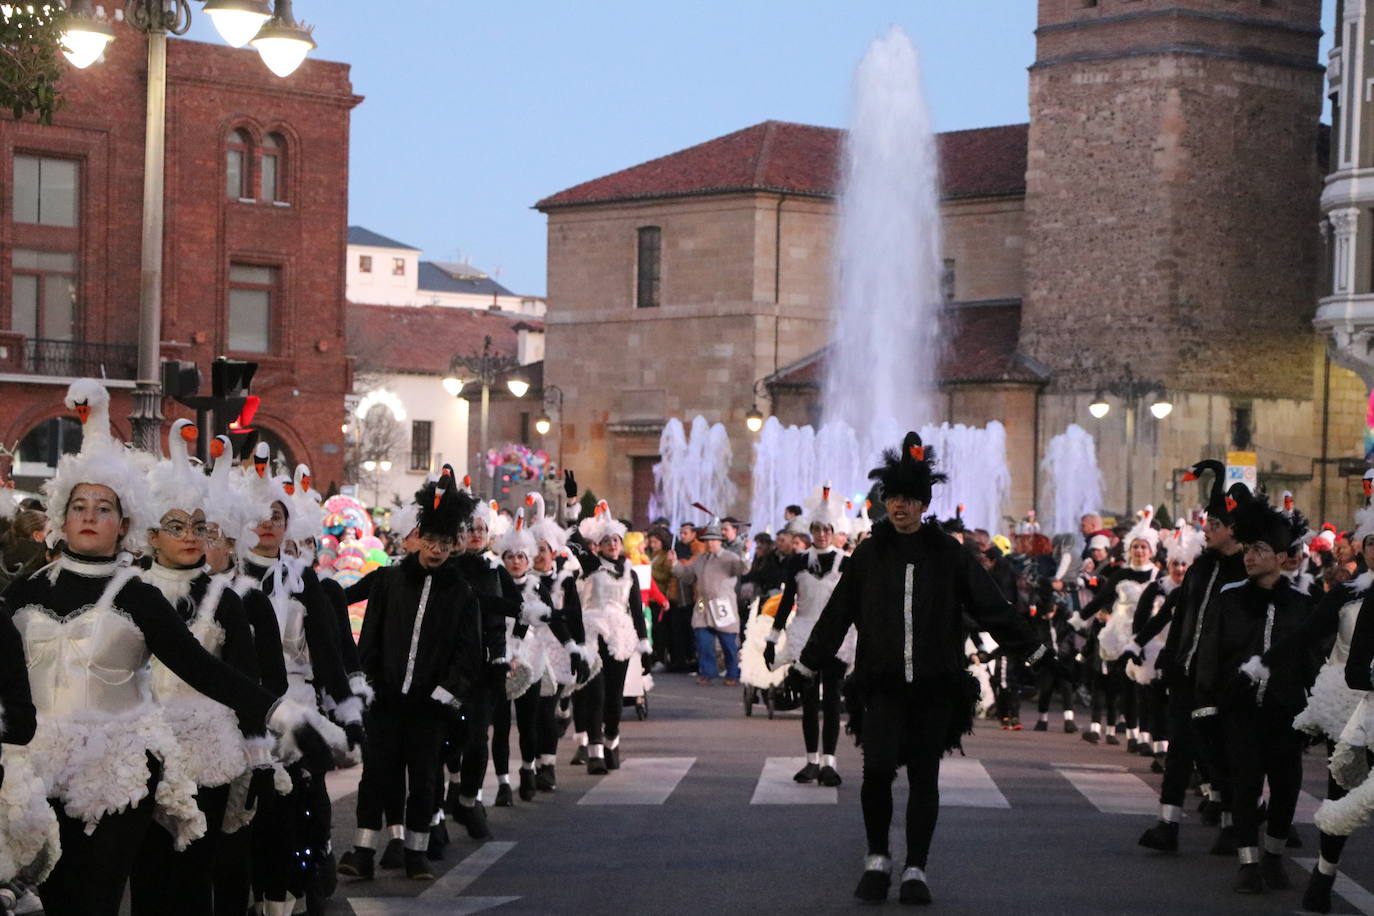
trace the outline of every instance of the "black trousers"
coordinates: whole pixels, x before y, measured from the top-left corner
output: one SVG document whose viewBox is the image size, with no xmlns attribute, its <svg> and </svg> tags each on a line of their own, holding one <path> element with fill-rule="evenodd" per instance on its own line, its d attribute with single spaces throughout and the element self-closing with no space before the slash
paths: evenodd
<svg viewBox="0 0 1374 916">
<path fill-rule="evenodd" d="M 1194 691 L 1192 681 L 1179 676 L 1176 683 L 1169 682 L 1166 706 L 1169 724 L 1170 743 L 1165 760 L 1165 767 L 1160 796 L 1161 804 L 1180 807 L 1184 804 L 1193 769 L 1200 761 L 1199 735 L 1192 719 L 1194 704 Z"/>
<path fill-rule="evenodd" d="M 559 738 L 557 719 L 557 710 L 559 702 L 558 693 L 550 696 L 539 696 L 536 712 L 536 734 L 537 752 L 541 755 L 556 755 Z"/>
<path fill-rule="evenodd" d="M 1021 673 L 1024 668 L 1023 660 L 1019 655 L 1003 654 L 997 657 L 994 671 L 995 677 L 994 685 L 999 716 L 1004 719 L 1011 718 L 1019 718 Z"/>
<path fill-rule="evenodd" d="M 82 820 L 68 816 L 60 802 L 53 801 L 59 826 L 62 854 L 55 868 L 38 890 L 47 916 L 118 916 L 126 883 L 144 838 L 151 824 L 154 807 L 153 796 L 157 780 L 156 773 L 150 780 L 148 795 L 139 805 L 102 817 L 94 832 L 88 835 Z"/>
<path fill-rule="evenodd" d="M 155 823 L 147 831 L 130 875 L 130 892 L 131 912 L 136 916 L 176 913 L 188 916 L 212 916 L 214 909 L 214 865 L 219 852 L 220 830 L 229 793 L 229 785 L 210 788 L 200 787 L 195 802 L 206 818 L 208 832 L 179 853 L 175 850 L 173 838 L 161 825 Z"/>
<path fill-rule="evenodd" d="M 1276 711 L 1267 707 L 1245 703 L 1223 710 L 1221 725 L 1230 771 L 1236 843 L 1240 847 L 1259 846 L 1258 805 L 1266 780 L 1269 786 L 1266 834 L 1281 841 L 1286 841 L 1294 815 L 1301 787 L 1303 735 L 1292 728 L 1293 711 Z"/>
<path fill-rule="evenodd" d="M 670 606 L 667 616 L 667 623 L 670 664 L 671 669 L 678 672 L 690 672 L 696 670 L 695 642 L 691 624 L 692 606 L 679 604 Z"/>
<path fill-rule="evenodd" d="M 578 731 L 587 733 L 589 744 L 601 744 L 608 740 L 618 737 L 621 718 L 624 685 L 628 669 L 628 660 L 618 661 L 609 655 L 603 645 L 598 648 L 602 661 L 602 670 L 580 690 L 573 694 L 574 724 Z"/>
<path fill-rule="evenodd" d="M 865 716 L 863 732 L 863 776 L 860 794 L 869 854 L 890 855 L 889 835 L 893 810 L 892 787 L 898 766 L 906 766 L 909 790 L 906 818 L 907 866 L 925 868 L 938 815 L 939 802 L 938 773 L 946 739 L 956 709 L 948 688 L 916 683 L 898 691 L 869 692 L 865 698 Z"/>
<path fill-rule="evenodd" d="M 514 701 L 499 702 L 496 706 L 491 736 L 491 758 L 494 771 L 497 775 L 508 775 L 510 768 L 510 730 L 514 720 L 518 736 L 518 745 L 522 761 L 534 761 L 537 755 L 536 719 L 540 698 L 539 693 L 540 685 L 535 683 Z M 512 718 L 512 706 L 515 712 Z"/>
<path fill-rule="evenodd" d="M 1038 696 L 1038 713 L 1049 713 L 1051 701 L 1055 693 L 1059 694 L 1061 705 L 1064 711 L 1074 711 L 1074 686 L 1071 680 L 1060 675 L 1048 667 L 1044 667 L 1035 674 Z"/>
<path fill-rule="evenodd" d="M 802 728 L 805 747 L 808 754 L 815 754 L 820 748 L 825 754 L 833 755 L 836 750 L 841 727 L 842 683 L 846 668 L 845 663 L 833 658 L 829 663 L 822 667 L 818 678 L 813 679 L 802 691 Z"/>
<path fill-rule="evenodd" d="M 363 769 L 357 797 L 357 824 L 360 829 L 381 830 L 393 798 L 399 793 L 405 798 L 404 823 L 408 831 L 427 833 L 436 804 L 433 774 L 439 767 L 442 738 L 446 723 L 443 712 L 430 700 L 406 698 L 397 699 L 378 696 L 365 715 L 368 740 L 363 757 Z"/>
<path fill-rule="evenodd" d="M 299 899 L 315 891 L 319 864 L 329 847 L 332 810 L 323 775 L 314 776 L 298 761 L 287 769 L 293 785 L 290 795 L 282 796 L 272 792 L 263 793 L 257 801 L 258 809 L 253 821 L 253 877 L 256 896 L 280 902 L 289 894 Z"/>
<path fill-rule="evenodd" d="M 490 731 L 497 704 L 504 701 L 504 688 L 498 695 L 495 677 L 475 693 L 465 706 L 467 717 L 463 739 L 446 763 L 449 774 L 459 774 L 459 790 L 464 797 L 474 798 L 480 792 L 490 757 Z"/>
<path fill-rule="evenodd" d="M 251 898 L 251 825 L 246 825 L 235 832 L 218 836 L 217 850 L 213 866 L 214 872 L 213 887 L 215 916 L 243 916 Z"/>
</svg>

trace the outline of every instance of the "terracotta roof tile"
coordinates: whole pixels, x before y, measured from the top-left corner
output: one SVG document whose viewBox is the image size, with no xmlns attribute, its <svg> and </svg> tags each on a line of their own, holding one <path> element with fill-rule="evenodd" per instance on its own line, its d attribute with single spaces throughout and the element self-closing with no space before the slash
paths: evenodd
<svg viewBox="0 0 1374 916">
<path fill-rule="evenodd" d="M 777 121 L 768 121 L 564 190 L 536 203 L 538 210 L 615 201 L 754 191 L 769 191 L 823 197 L 835 196 L 843 130 Z M 1020 124 L 936 134 L 942 172 L 941 196 L 951 198 L 1024 193 L 1028 125 Z"/>
<path fill-rule="evenodd" d="M 448 373 L 451 359 L 456 355 L 466 356 L 480 353 L 486 336 L 492 337 L 492 352 L 513 358 L 517 357 L 518 331 L 522 328 L 543 332 L 544 324 L 527 316 L 473 309 L 436 306 L 412 307 L 357 304 L 349 303 L 347 307 L 348 351 L 357 361 L 357 372 L 381 371 L 443 375 Z"/>
<path fill-rule="evenodd" d="M 938 379 L 940 384 L 1007 381 L 1038 383 L 1049 377 L 1045 369 L 1017 351 L 1021 308 L 1020 301 L 999 300 L 994 303 L 965 304 L 947 309 L 942 314 L 942 341 L 944 345 L 939 364 Z M 770 387 L 791 388 L 820 388 L 824 377 L 826 349 L 822 349 L 766 378 L 764 383 Z"/>
</svg>

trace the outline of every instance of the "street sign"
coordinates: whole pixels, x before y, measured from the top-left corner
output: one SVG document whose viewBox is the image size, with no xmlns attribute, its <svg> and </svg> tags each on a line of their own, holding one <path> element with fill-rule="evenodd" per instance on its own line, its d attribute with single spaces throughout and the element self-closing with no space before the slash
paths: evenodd
<svg viewBox="0 0 1374 916">
<path fill-rule="evenodd" d="M 1226 462 L 1226 485 L 1228 489 L 1233 483 L 1242 483 L 1252 492 L 1256 492 L 1258 487 L 1257 470 L 1257 453 L 1252 451 L 1228 451 Z"/>
</svg>

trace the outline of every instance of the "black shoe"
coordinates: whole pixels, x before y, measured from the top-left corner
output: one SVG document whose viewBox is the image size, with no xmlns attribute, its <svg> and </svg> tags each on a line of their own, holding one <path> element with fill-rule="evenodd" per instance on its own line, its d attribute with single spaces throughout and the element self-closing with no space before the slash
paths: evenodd
<svg viewBox="0 0 1374 916">
<path fill-rule="evenodd" d="M 1151 773 L 1162 774 L 1165 772 L 1165 766 L 1160 757 L 1156 756 L 1152 761 L 1150 768 Z"/>
<path fill-rule="evenodd" d="M 481 801 L 477 801 L 470 806 L 460 804 L 453 820 L 465 827 L 470 838 L 476 840 L 487 840 L 492 836 L 488 826 L 485 808 Z"/>
<path fill-rule="evenodd" d="M 827 766 L 822 766 L 819 772 L 818 779 L 819 785 L 826 787 L 837 787 L 842 784 L 842 779 L 838 773 L 833 767 Z"/>
<path fill-rule="evenodd" d="M 1211 855 L 1234 856 L 1237 851 L 1237 843 L 1234 826 L 1225 826 L 1220 831 L 1210 851 Z"/>
<path fill-rule="evenodd" d="M 1207 799 L 1201 805 L 1199 811 L 1202 823 L 1207 826 L 1219 826 L 1221 822 L 1222 807 L 1220 802 L 1214 801 Z"/>
<path fill-rule="evenodd" d="M 1115 733 L 1107 733 L 1105 740 L 1106 745 L 1120 745 L 1120 740 Z"/>
<path fill-rule="evenodd" d="M 338 873 L 350 877 L 365 879 L 373 879 L 375 875 L 375 866 L 374 862 L 375 850 L 358 847 L 345 852 L 340 859 L 337 868 Z"/>
<path fill-rule="evenodd" d="M 1032 730 L 1039 732 L 1043 732 L 1048 730 L 1048 722 L 1045 720 L 1038 720 Z M 902 886 L 905 887 L 905 881 Z"/>
<path fill-rule="evenodd" d="M 586 745 L 579 745 L 570 761 L 570 765 L 581 765 L 588 763 L 588 753 Z"/>
<path fill-rule="evenodd" d="M 498 787 L 494 802 L 494 806 L 499 807 L 513 807 L 513 793 L 511 787 L 508 783 L 501 783 Z"/>
<path fill-rule="evenodd" d="M 403 864 L 403 858 L 402 854 L 404 847 L 403 841 L 399 838 L 389 840 L 378 863 L 382 869 L 400 868 Z"/>
<path fill-rule="evenodd" d="M 1143 757 L 1152 758 L 1156 756 L 1150 743 L 1140 742 L 1137 747 L 1137 754 Z"/>
<path fill-rule="evenodd" d="M 1295 825 L 1290 825 L 1286 840 L 1285 847 L 1289 849 L 1303 849 L 1303 843 Z"/>
<path fill-rule="evenodd" d="M 444 849 L 451 843 L 445 822 L 441 822 L 431 827 L 425 855 L 431 861 L 441 861 L 444 856 Z"/>
<path fill-rule="evenodd" d="M 1065 720 L 1063 724 L 1063 729 L 1064 733 L 1069 734 L 1075 733 L 1079 730 L 1074 720 Z"/>
<path fill-rule="evenodd" d="M 337 862 L 332 850 L 327 849 L 315 855 L 315 885 L 310 891 L 311 895 L 326 899 L 332 896 L 337 889 L 338 881 Z"/>
<path fill-rule="evenodd" d="M 608 772 L 606 762 L 603 757 L 589 758 L 586 762 L 586 766 L 588 775 L 604 775 Z"/>
<path fill-rule="evenodd" d="M 1095 744 L 1099 743 L 1101 739 L 1100 733 L 1095 731 L 1090 730 L 1083 733 L 1082 736 L 1083 740 Z"/>
<path fill-rule="evenodd" d="M 522 768 L 519 772 L 519 796 L 522 801 L 529 802 L 534 800 L 537 793 L 537 789 L 535 771 Z"/>
<path fill-rule="evenodd" d="M 1330 912 L 1332 908 L 1332 892 L 1335 876 L 1323 874 L 1314 866 L 1305 890 L 1302 901 L 1302 909 L 1307 911 L 1324 914 Z"/>
<path fill-rule="evenodd" d="M 891 881 L 891 876 L 887 871 L 865 870 L 854 892 L 855 897 L 866 902 L 881 902 L 886 899 Z"/>
<path fill-rule="evenodd" d="M 535 785 L 538 790 L 544 792 L 551 792 L 556 791 L 556 770 L 553 764 L 539 766 L 535 775 Z"/>
<path fill-rule="evenodd" d="M 1138 841 L 1138 845 L 1150 849 L 1163 852 L 1176 852 L 1178 848 L 1178 840 L 1179 824 L 1160 821 L 1143 833 Z"/>
<path fill-rule="evenodd" d="M 1262 856 L 1260 866 L 1265 885 L 1269 888 L 1275 890 L 1288 890 L 1291 886 L 1291 881 L 1287 875 L 1284 867 L 1282 855 L 1265 852 Z"/>
<path fill-rule="evenodd" d="M 404 854 L 404 864 L 407 878 L 418 880 L 434 880 L 435 876 L 432 869 L 428 863 L 426 855 L 416 850 L 405 849 Z"/>
<path fill-rule="evenodd" d="M 913 878 L 901 881 L 899 893 L 899 903 L 907 905 L 926 905 L 931 903 L 932 899 L 928 886 L 924 880 Z"/>
<path fill-rule="evenodd" d="M 1264 880 L 1261 870 L 1261 866 L 1257 863 L 1241 864 L 1233 889 L 1238 893 L 1247 894 L 1262 894 L 1265 889 Z"/>
<path fill-rule="evenodd" d="M 561 739 L 565 736 L 572 721 L 572 715 L 566 716 L 556 716 L 556 733 L 558 738 Z"/>
<path fill-rule="evenodd" d="M 618 748 L 613 748 L 608 745 L 603 746 L 603 757 L 607 770 L 617 770 L 620 766 L 620 762 Z"/>
<path fill-rule="evenodd" d="M 820 773 L 820 769 L 819 764 L 808 762 L 795 774 L 793 778 L 796 783 L 808 783 L 816 781 Z"/>
<path fill-rule="evenodd" d="M 1136 753 L 1139 747 L 1139 741 L 1135 738 L 1128 738 L 1126 746 L 1128 753 Z"/>
</svg>

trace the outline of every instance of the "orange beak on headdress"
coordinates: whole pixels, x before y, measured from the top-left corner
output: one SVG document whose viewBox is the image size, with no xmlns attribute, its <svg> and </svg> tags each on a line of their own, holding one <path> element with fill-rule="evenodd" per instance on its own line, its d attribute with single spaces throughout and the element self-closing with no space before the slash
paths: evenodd
<svg viewBox="0 0 1374 916">
<path fill-rule="evenodd" d="M 83 425 L 88 422 L 91 410 L 90 404 L 83 402 L 75 405 L 74 409 L 80 421 Z"/>
<path fill-rule="evenodd" d="M 914 460 L 921 461 L 925 460 L 925 450 L 923 446 L 915 445 L 909 447 L 909 454 Z"/>
</svg>

